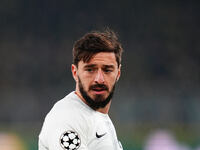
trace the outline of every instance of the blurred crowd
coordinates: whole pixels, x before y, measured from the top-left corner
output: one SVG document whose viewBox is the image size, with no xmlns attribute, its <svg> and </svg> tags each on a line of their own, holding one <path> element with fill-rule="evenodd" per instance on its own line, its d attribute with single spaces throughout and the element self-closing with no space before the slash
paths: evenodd
<svg viewBox="0 0 200 150">
<path fill-rule="evenodd" d="M 41 121 L 46 112 L 51 108 L 52 104 L 63 97 L 70 91 L 74 89 L 74 84 L 70 70 L 72 59 L 71 51 L 74 41 L 78 39 L 82 34 L 91 30 L 100 29 L 107 26 L 113 29 L 119 34 L 119 38 L 125 50 L 122 63 L 122 77 L 118 85 L 112 113 L 129 121 L 135 122 L 148 121 L 152 121 L 190 123 L 195 123 L 200 121 L 200 100 L 200 96 L 199 92 L 200 88 L 200 61 L 199 22 L 197 4 L 189 1 L 177 2 L 167 2 L 145 3 L 145 1 L 128 1 L 122 2 L 116 1 L 114 5 L 108 1 L 90 2 L 90 4 L 76 1 L 61 1 L 57 2 L 53 1 L 46 2 L 37 0 L 28 2 L 25 0 L 16 1 L 1 1 L 0 10 L 0 16 L 2 19 L 0 26 L 0 62 L 1 71 L 0 76 L 0 96 L 1 100 L 0 111 L 0 118 L 3 122 L 22 121 Z M 88 8 L 96 11 L 91 14 Z M 98 4 L 97 8 L 92 7 Z M 105 9 L 101 9 L 104 5 Z"/>
</svg>

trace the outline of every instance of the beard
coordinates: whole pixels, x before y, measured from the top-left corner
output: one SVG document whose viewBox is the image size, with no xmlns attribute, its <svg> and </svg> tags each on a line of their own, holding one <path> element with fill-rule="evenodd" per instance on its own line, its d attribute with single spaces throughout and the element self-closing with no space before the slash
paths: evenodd
<svg viewBox="0 0 200 150">
<path fill-rule="evenodd" d="M 93 97 L 92 99 L 85 90 L 81 81 L 79 77 L 78 76 L 79 80 L 79 89 L 82 96 L 86 101 L 89 106 L 94 110 L 96 110 L 100 108 L 104 108 L 111 100 L 113 96 L 115 88 L 116 82 L 115 83 L 112 88 L 110 92 L 109 91 L 106 85 L 102 84 L 96 84 L 89 87 L 89 91 L 90 90 L 97 88 L 100 88 L 104 90 L 106 90 L 110 93 L 109 94 L 106 98 L 102 97 L 104 96 L 100 94 L 99 95 L 95 95 L 94 99 Z"/>
</svg>

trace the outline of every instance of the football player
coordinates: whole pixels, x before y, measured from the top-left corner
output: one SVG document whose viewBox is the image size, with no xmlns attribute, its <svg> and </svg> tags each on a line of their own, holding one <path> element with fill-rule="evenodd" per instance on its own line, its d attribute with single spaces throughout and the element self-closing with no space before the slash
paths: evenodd
<svg viewBox="0 0 200 150">
<path fill-rule="evenodd" d="M 42 129 L 39 136 L 39 150 L 122 150 L 122 146 L 118 140 L 114 126 L 108 114 L 115 86 L 120 77 L 121 69 L 121 58 L 123 49 L 117 38 L 116 34 L 108 29 L 102 32 L 94 31 L 86 34 L 77 41 L 75 43 L 73 49 L 73 63 L 71 67 L 72 74 L 76 84 L 75 92 L 74 90 L 61 100 L 57 102 L 46 116 Z"/>
</svg>

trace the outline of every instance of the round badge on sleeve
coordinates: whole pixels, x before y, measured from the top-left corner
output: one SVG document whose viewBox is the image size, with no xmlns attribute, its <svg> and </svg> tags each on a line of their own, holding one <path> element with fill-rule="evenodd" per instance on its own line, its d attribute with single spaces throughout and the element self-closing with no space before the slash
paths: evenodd
<svg viewBox="0 0 200 150">
<path fill-rule="evenodd" d="M 79 135 L 74 131 L 70 131 L 70 130 L 65 132 L 61 135 L 60 139 L 60 143 L 63 149 L 66 150 L 76 150 L 80 147 L 81 143 L 81 141 Z"/>
</svg>

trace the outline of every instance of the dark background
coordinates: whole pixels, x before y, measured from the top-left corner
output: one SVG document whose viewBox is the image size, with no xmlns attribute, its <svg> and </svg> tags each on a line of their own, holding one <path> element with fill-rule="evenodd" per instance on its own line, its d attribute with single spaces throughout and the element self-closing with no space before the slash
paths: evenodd
<svg viewBox="0 0 200 150">
<path fill-rule="evenodd" d="M 84 1 L 76 0 L 1 0 L 0 5 L 0 123 L 0 132 L 16 132 L 27 144 L 28 149 L 34 149 L 37 145 L 37 137 L 40 131 L 44 117 L 56 101 L 62 98 L 76 88 L 70 71 L 72 60 L 72 52 L 73 43 L 88 31 L 97 30 L 102 30 L 106 27 L 113 29 L 118 35 L 124 49 L 122 61 L 122 74 L 117 86 L 110 113 L 110 115 L 117 129 L 118 135 L 126 149 L 142 149 L 146 138 L 149 133 L 155 130 L 160 129 L 168 130 L 174 134 L 177 140 L 186 144 L 194 148 L 199 145 L 200 135 L 200 47 L 200 1 L 178 0 L 160 1 L 130 0 L 116 1 L 106 0 L 96 1 L 88 0 Z"/>
</svg>

